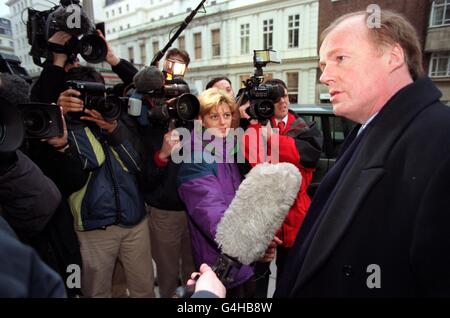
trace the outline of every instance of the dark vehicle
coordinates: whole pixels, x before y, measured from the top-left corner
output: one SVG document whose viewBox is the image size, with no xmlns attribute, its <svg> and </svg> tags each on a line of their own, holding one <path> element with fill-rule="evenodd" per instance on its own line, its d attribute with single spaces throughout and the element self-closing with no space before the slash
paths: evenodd
<svg viewBox="0 0 450 318">
<path fill-rule="evenodd" d="M 321 181 L 334 164 L 343 142 L 354 126 L 355 123 L 345 118 L 334 115 L 332 104 L 291 104 L 290 109 L 309 122 L 316 122 L 319 128 L 323 132 L 324 142 L 321 156 L 311 184 L 307 191 L 312 198 Z"/>
</svg>

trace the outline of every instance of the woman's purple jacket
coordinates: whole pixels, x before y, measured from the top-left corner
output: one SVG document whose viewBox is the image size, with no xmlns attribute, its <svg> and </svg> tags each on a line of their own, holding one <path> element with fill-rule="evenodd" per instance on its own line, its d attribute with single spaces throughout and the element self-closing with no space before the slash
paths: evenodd
<svg viewBox="0 0 450 318">
<path fill-rule="evenodd" d="M 191 139 L 192 144 L 192 163 L 182 163 L 178 175 L 178 190 L 180 197 L 185 204 L 188 212 L 194 258 L 197 269 L 203 262 L 211 266 L 215 264 L 220 254 L 220 250 L 214 240 L 218 223 L 231 203 L 241 182 L 241 177 L 236 163 L 223 160 L 224 163 L 216 162 L 210 163 L 215 156 L 217 159 L 218 154 L 208 150 L 213 148 L 204 147 L 204 142 L 197 143 L 198 147 Z M 253 276 L 253 269 L 249 266 L 243 265 L 234 278 L 234 282 L 225 287 L 232 288 L 242 284 Z M 216 141 L 224 143 L 222 139 Z M 193 159 L 197 155 L 196 163 Z"/>
</svg>

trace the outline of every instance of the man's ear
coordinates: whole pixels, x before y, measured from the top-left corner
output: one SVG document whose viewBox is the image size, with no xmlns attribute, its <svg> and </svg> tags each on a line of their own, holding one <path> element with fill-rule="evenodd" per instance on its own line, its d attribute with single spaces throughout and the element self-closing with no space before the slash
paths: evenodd
<svg viewBox="0 0 450 318">
<path fill-rule="evenodd" d="M 395 43 L 391 48 L 389 54 L 389 62 L 388 66 L 390 70 L 390 72 L 392 72 L 404 66 L 406 61 L 404 49 L 397 43 Z"/>
</svg>

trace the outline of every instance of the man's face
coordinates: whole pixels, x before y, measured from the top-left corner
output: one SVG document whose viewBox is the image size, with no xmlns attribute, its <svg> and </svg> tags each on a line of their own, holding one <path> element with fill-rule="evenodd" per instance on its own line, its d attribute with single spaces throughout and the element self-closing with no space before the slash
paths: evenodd
<svg viewBox="0 0 450 318">
<path fill-rule="evenodd" d="M 222 80 L 217 82 L 212 86 L 214 87 L 225 91 L 231 95 L 234 96 L 234 93 L 230 83 L 226 80 Z"/>
<path fill-rule="evenodd" d="M 387 89 L 389 71 L 387 67 L 387 53 L 381 52 L 371 41 L 364 17 L 356 16 L 342 22 L 327 35 L 320 49 L 320 66 L 323 73 L 319 80 L 328 87 L 335 114 L 346 117 L 360 123 L 364 123 L 374 114 L 374 110 L 379 104 L 384 105 L 383 97 Z"/>
<path fill-rule="evenodd" d="M 275 105 L 274 115 L 275 119 L 280 120 L 281 120 L 288 114 L 289 108 L 290 103 L 287 90 L 285 89 L 284 88 L 284 93 L 285 93 Z"/>
<path fill-rule="evenodd" d="M 177 54 L 173 54 L 169 56 L 171 57 L 166 58 L 172 60 L 173 60 L 178 62 L 186 64 L 186 62 L 181 55 Z"/>
</svg>

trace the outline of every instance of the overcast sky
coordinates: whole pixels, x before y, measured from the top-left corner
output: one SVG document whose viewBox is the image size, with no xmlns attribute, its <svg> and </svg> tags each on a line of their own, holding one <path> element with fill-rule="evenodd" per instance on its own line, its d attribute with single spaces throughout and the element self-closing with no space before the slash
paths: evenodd
<svg viewBox="0 0 450 318">
<path fill-rule="evenodd" d="M 0 0 L 0 17 L 7 17 L 5 16 L 9 15 L 9 8 L 4 4 L 8 1 L 6 0 Z"/>
</svg>

